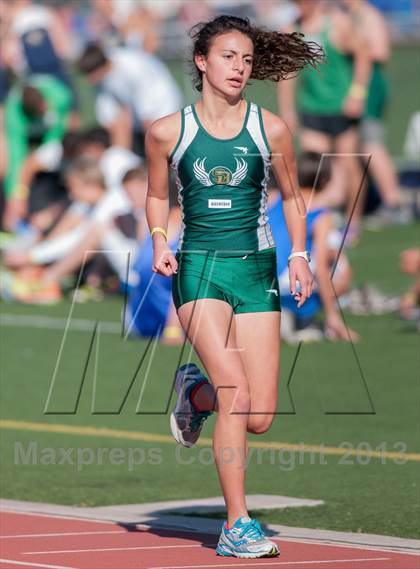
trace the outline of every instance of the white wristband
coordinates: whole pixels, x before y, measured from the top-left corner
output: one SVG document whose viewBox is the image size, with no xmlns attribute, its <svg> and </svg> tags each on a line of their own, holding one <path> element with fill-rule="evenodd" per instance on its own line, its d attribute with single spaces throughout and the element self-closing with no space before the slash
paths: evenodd
<svg viewBox="0 0 420 569">
<path fill-rule="evenodd" d="M 288 260 L 288 264 L 289 264 L 291 259 L 295 257 L 301 257 L 305 259 L 308 263 L 312 260 L 311 259 L 309 251 L 301 251 L 297 252 L 294 252 L 289 255 Z"/>
</svg>

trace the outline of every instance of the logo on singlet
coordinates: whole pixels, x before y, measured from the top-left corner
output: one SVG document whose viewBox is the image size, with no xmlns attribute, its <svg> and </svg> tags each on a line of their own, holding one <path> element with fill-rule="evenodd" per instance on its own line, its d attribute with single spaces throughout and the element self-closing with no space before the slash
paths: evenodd
<svg viewBox="0 0 420 569">
<path fill-rule="evenodd" d="M 233 147 L 236 149 L 240 150 L 243 154 L 247 154 L 249 149 L 247 148 L 249 147 L 244 147 L 240 146 L 242 147 Z"/>
<path fill-rule="evenodd" d="M 209 173 L 209 178 L 213 184 L 222 184 L 227 185 L 231 182 L 232 178 L 232 172 L 228 168 L 221 166 L 217 166 L 212 169 Z"/>
<path fill-rule="evenodd" d="M 198 158 L 194 163 L 193 170 L 196 177 L 204 186 L 223 185 L 237 186 L 246 177 L 248 166 L 244 159 L 235 157 L 236 165 L 236 169 L 234 173 L 228 168 L 224 166 L 217 166 L 213 168 L 208 172 L 206 171 L 205 166 L 206 157 L 202 159 Z"/>
</svg>

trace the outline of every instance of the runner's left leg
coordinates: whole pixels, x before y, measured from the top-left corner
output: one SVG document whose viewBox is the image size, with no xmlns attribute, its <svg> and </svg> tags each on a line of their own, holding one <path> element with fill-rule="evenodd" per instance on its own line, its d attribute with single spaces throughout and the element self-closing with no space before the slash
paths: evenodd
<svg viewBox="0 0 420 569">
<path fill-rule="evenodd" d="M 266 432 L 270 427 L 273 420 L 277 405 L 280 356 L 280 312 L 257 312 L 236 314 L 234 318 L 236 327 L 237 341 L 248 382 L 251 399 L 251 408 L 247 425 L 247 431 L 258 435 Z"/>
</svg>

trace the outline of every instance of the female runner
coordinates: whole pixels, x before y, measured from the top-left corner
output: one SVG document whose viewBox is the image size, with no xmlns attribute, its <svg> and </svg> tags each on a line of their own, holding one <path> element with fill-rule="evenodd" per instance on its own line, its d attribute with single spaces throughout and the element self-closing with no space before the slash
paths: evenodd
<svg viewBox="0 0 420 569">
<path fill-rule="evenodd" d="M 281 118 L 243 98 L 243 92 L 250 78 L 278 81 L 310 64 L 316 65 L 322 53 L 316 44 L 305 43 L 299 35 L 265 31 L 251 25 L 248 20 L 231 16 L 220 16 L 193 29 L 193 57 L 196 74 L 196 87 L 201 93 L 200 101 L 151 124 L 146 136 L 149 182 L 146 211 L 154 248 L 153 271 L 173 278 L 173 297 L 181 325 L 208 373 L 211 384 L 194 364 L 187 364 L 178 369 L 175 382 L 178 401 L 171 419 L 172 432 L 179 443 L 191 447 L 199 436 L 203 421 L 214 411 L 218 412 L 214 431 L 213 448 L 217 469 L 227 508 L 227 515 L 216 552 L 221 555 L 250 558 L 279 555 L 277 545 L 267 539 L 258 521 L 249 518 L 245 498 L 245 466 L 247 447 L 247 433 L 262 434 L 270 428 L 276 408 L 279 370 L 280 331 L 280 309 L 275 246 L 266 216 L 267 186 L 270 164 L 281 188 L 285 216 L 292 244 L 292 253 L 289 266 L 291 291 L 300 307 L 312 293 L 312 278 L 305 249 L 305 205 L 298 189 L 294 153 L 290 132 Z M 183 219 L 183 228 L 176 256 L 168 247 L 166 237 L 168 214 L 168 164 L 175 170 Z"/>
</svg>

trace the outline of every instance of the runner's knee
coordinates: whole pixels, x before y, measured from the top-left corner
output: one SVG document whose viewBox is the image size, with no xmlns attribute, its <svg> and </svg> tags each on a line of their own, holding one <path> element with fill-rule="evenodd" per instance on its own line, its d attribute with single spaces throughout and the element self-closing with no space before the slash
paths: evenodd
<svg viewBox="0 0 420 569">
<path fill-rule="evenodd" d="M 262 434 L 266 432 L 270 429 L 273 419 L 273 415 L 249 415 L 249 418 L 247 428 L 247 432 L 254 434 Z"/>
</svg>

